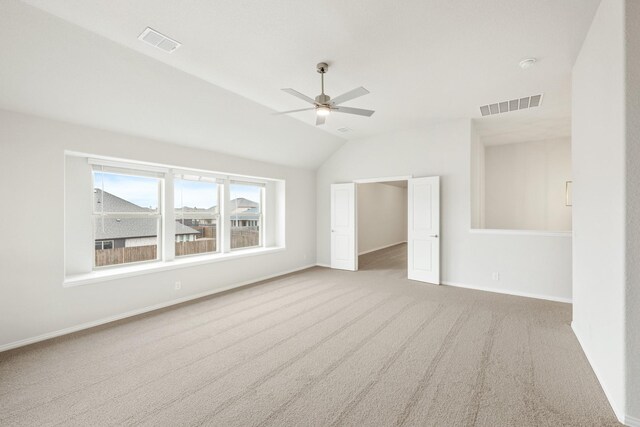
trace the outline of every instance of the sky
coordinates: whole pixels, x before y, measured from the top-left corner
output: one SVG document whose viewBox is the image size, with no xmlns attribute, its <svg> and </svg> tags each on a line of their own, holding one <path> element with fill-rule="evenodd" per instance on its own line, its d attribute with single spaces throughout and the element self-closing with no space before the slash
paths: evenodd
<svg viewBox="0 0 640 427">
<path fill-rule="evenodd" d="M 158 187 L 159 179 L 155 178 L 123 175 L 94 171 L 94 187 L 105 191 L 140 206 L 155 209 L 158 205 Z M 174 184 L 175 191 L 174 204 L 176 208 L 184 206 L 188 207 L 209 208 L 218 204 L 217 184 L 212 183 L 175 179 Z M 230 200 L 241 197 L 260 203 L 260 187 L 244 185 L 230 184 Z"/>
</svg>

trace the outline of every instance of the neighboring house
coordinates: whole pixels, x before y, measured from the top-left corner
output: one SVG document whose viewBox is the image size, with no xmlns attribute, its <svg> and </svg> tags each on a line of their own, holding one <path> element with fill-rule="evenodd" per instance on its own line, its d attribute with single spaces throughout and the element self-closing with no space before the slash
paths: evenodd
<svg viewBox="0 0 640 427">
<path fill-rule="evenodd" d="M 237 198 L 230 201 L 231 206 L 230 215 L 231 223 L 232 227 L 258 227 L 260 218 L 259 203 L 243 198 Z M 217 206 L 205 209 L 185 207 L 177 209 L 176 212 L 185 214 L 192 213 L 211 213 L 218 214 L 219 211 Z M 182 224 L 193 227 L 198 226 L 210 225 L 215 224 L 215 219 L 189 219 L 185 218 L 180 220 Z"/>
<path fill-rule="evenodd" d="M 231 205 L 231 213 L 230 215 L 232 227 L 257 227 L 259 224 L 260 215 L 259 210 L 259 204 L 250 200 L 243 198 L 238 198 L 230 201 Z"/>
<path fill-rule="evenodd" d="M 152 245 L 157 244 L 157 220 L 150 218 L 106 218 L 95 221 L 95 249 L 108 249 Z M 150 209 L 139 206 L 100 189 L 94 189 L 94 212 L 120 212 L 124 213 L 131 212 L 150 212 Z M 195 241 L 200 232 L 176 221 L 176 242 Z"/>
<path fill-rule="evenodd" d="M 105 218 L 96 220 L 95 229 L 95 249 L 109 249 L 153 245 L 157 244 L 157 220 L 148 218 Z M 244 198 L 238 198 L 230 201 L 232 207 L 230 216 L 232 227 L 258 227 L 260 218 L 259 204 Z M 94 200 L 95 212 L 120 212 L 125 213 L 132 212 L 151 212 L 149 208 L 142 207 L 100 189 L 94 189 Z M 193 241 L 203 236 L 202 231 L 192 228 L 215 225 L 215 219 L 180 219 L 176 221 L 176 242 L 184 242 Z M 176 210 L 185 214 L 196 212 L 202 213 L 207 212 L 218 213 L 218 206 L 204 209 L 184 207 Z"/>
</svg>

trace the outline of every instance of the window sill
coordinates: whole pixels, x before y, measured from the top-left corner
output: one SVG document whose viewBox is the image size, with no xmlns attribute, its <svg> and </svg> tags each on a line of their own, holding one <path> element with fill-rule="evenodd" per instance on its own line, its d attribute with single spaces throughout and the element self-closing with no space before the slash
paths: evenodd
<svg viewBox="0 0 640 427">
<path fill-rule="evenodd" d="M 535 236 L 560 237 L 572 237 L 572 231 L 556 231 L 534 230 L 503 229 L 470 229 L 470 233 L 475 234 L 503 235 Z"/>
<path fill-rule="evenodd" d="M 62 287 L 72 287 L 108 281 L 123 278 L 136 276 L 170 270 L 237 259 L 247 257 L 280 252 L 286 249 L 283 247 L 271 247 L 267 248 L 259 248 L 243 250 L 227 253 L 179 258 L 172 261 L 147 262 L 147 263 L 125 266 L 94 271 L 84 274 L 79 274 L 65 277 Z"/>
</svg>

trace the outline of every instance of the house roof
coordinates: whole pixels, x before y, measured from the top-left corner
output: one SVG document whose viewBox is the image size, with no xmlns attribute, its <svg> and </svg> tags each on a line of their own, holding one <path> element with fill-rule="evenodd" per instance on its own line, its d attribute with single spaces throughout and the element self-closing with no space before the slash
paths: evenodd
<svg viewBox="0 0 640 427">
<path fill-rule="evenodd" d="M 245 198 L 239 197 L 241 198 L 232 199 L 230 202 L 232 209 L 245 208 L 257 208 L 259 204 L 258 203 Z"/>
<path fill-rule="evenodd" d="M 96 188 L 94 190 L 94 212 L 138 212 L 145 213 L 153 212 L 154 210 L 142 207 L 105 191 L 104 192 L 100 189 Z"/>
<path fill-rule="evenodd" d="M 158 232 L 158 221 L 154 218 L 123 218 L 121 219 L 109 218 L 99 219 L 95 222 L 95 240 L 103 240 L 157 236 Z M 176 221 L 176 235 L 200 234 L 199 231 L 184 225 Z"/>
<path fill-rule="evenodd" d="M 104 240 L 141 237 L 150 237 L 158 235 L 157 220 L 153 218 L 104 218 L 95 222 L 95 240 Z M 94 206 L 95 212 L 112 212 L 133 213 L 137 212 L 144 213 L 155 212 L 149 208 L 144 208 L 101 189 L 94 189 Z M 259 217 L 258 203 L 244 198 L 231 199 L 231 218 L 239 220 L 255 220 Z M 199 231 L 176 221 L 176 235 L 200 234 Z M 205 212 L 218 213 L 218 205 L 207 209 L 183 207 L 184 212 Z"/>
<path fill-rule="evenodd" d="M 231 211 L 230 215 L 232 219 L 245 220 L 254 220 L 258 218 L 259 214 L 257 206 L 250 208 L 243 207 L 237 208 Z"/>
<path fill-rule="evenodd" d="M 149 237 L 158 235 L 158 223 L 156 219 L 152 218 L 106 218 L 96 221 L 95 228 L 95 240 L 102 240 L 141 237 Z M 145 213 L 153 212 L 152 209 L 142 207 L 100 189 L 94 189 L 94 206 L 95 212 L 101 212 L 104 208 L 104 212 L 115 212 L 132 213 L 136 212 Z M 176 221 L 176 235 L 199 234 L 199 231 L 184 225 Z"/>
</svg>

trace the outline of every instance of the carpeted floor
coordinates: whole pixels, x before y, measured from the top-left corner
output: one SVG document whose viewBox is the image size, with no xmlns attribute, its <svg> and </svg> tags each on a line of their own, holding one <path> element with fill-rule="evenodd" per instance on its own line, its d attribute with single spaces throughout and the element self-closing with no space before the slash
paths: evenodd
<svg viewBox="0 0 640 427">
<path fill-rule="evenodd" d="M 0 426 L 103 425 L 332 426 L 342 425 L 375 426 L 379 425 L 578 426 L 619 425 L 570 328 L 570 305 L 406 281 L 406 247 L 401 245 L 361 257 L 361 271 L 357 273 L 315 268 L 238 290 L 0 354 Z"/>
</svg>

